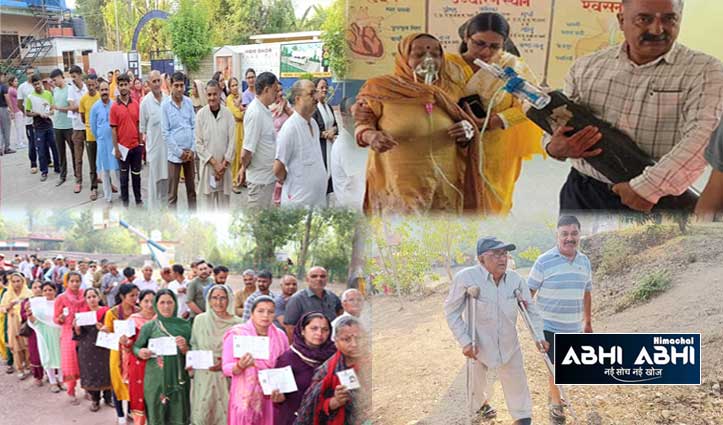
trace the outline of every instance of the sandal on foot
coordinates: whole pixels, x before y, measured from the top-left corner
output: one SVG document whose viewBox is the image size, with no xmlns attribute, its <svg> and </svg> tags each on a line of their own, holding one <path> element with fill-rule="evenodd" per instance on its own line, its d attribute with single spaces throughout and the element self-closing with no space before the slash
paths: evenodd
<svg viewBox="0 0 723 425">
<path fill-rule="evenodd" d="M 551 404 L 549 409 L 550 425 L 564 425 L 566 422 L 566 417 L 564 413 L 564 407 L 560 404 Z"/>
<path fill-rule="evenodd" d="M 70 401 L 70 404 L 74 406 L 80 405 L 80 400 L 76 397 L 72 397 Z"/>
<path fill-rule="evenodd" d="M 489 403 L 485 403 L 476 413 L 477 420 L 487 420 L 497 417 L 497 412 Z"/>
</svg>

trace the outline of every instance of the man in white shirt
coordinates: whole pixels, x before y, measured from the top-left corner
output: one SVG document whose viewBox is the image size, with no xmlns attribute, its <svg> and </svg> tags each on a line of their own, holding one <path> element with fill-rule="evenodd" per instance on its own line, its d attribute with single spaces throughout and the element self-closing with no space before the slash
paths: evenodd
<svg viewBox="0 0 723 425">
<path fill-rule="evenodd" d="M 361 293 L 357 289 L 351 288 L 344 291 L 341 296 L 341 301 L 344 312 L 343 314 L 337 317 L 331 322 L 332 332 L 332 341 L 336 333 L 336 326 L 341 318 L 347 316 L 352 316 L 359 320 L 361 317 L 364 304 L 364 299 Z M 363 326 L 368 332 L 369 328 L 369 323 L 363 323 Z"/>
<path fill-rule="evenodd" d="M 26 115 L 25 118 L 25 129 L 28 142 L 28 157 L 30 161 L 31 169 L 31 173 L 34 174 L 38 172 L 38 155 L 33 124 L 33 118 Z M 30 81 L 32 76 L 35 74 L 35 68 L 29 66 L 26 70 L 26 81 L 19 85 L 18 90 L 17 88 L 18 96 L 17 94 L 18 107 L 21 111 L 25 111 L 25 99 L 35 91 Z M 49 157 L 49 153 L 45 156 Z"/>
<path fill-rule="evenodd" d="M 279 87 L 279 82 L 276 76 L 269 72 L 263 72 L 257 76 L 255 81 L 256 97 L 247 107 L 244 117 L 244 132 L 243 151 L 241 155 L 241 166 L 236 177 L 240 185 L 247 181 L 248 189 L 248 208 L 267 208 L 273 206 L 273 194 L 275 186 L 275 179 L 273 171 L 274 157 L 276 150 L 276 137 L 272 113 L 268 106 L 275 102 Z"/>
<path fill-rule="evenodd" d="M 86 138 L 85 132 L 86 128 L 84 123 L 81 118 L 79 111 L 80 100 L 88 91 L 86 85 L 83 81 L 83 73 L 81 68 L 74 64 L 70 69 L 71 82 L 68 86 L 68 116 L 72 122 L 72 133 L 71 138 L 73 145 L 73 151 L 74 169 L 76 180 L 76 184 L 74 188 L 74 193 L 79 193 L 82 189 L 82 179 L 83 175 L 82 168 L 83 156 Z"/>
<path fill-rule="evenodd" d="M 479 409 L 477 415 L 488 418 L 497 414 L 487 401 L 492 397 L 494 379 L 488 379 L 488 372 L 496 370 L 502 384 L 508 411 L 517 424 L 530 424 L 532 415 L 532 401 L 523 364 L 523 359 L 516 328 L 518 312 L 515 290 L 519 289 L 522 297 L 526 302 L 530 317 L 538 335 L 542 336 L 542 319 L 531 297 L 526 281 L 514 271 L 507 271 L 507 254 L 516 247 L 511 244 L 506 244 L 493 237 L 479 238 L 477 245 L 478 265 L 463 269 L 455 275 L 444 308 L 448 324 L 455 338 L 463 348 L 463 355 L 473 361 L 470 376 L 471 386 L 469 395 L 475 410 Z M 476 321 L 474 325 L 476 343 L 473 350 L 472 337 L 468 332 L 469 327 L 463 318 L 468 302 L 467 290 L 472 287 L 479 288 L 479 295 L 476 299 Z M 549 344 L 543 339 L 536 342 L 540 351 L 547 351 Z"/>
<path fill-rule="evenodd" d="M 23 256 L 21 261 L 18 266 L 18 268 L 19 272 L 23 274 L 26 278 L 27 279 L 31 279 L 32 277 L 32 268 L 33 264 L 28 257 L 29 256 Z"/>
<path fill-rule="evenodd" d="M 82 278 L 81 287 L 79 287 L 83 290 L 93 287 L 94 278 L 93 277 L 93 273 L 90 269 L 90 260 L 86 258 L 79 261 L 78 266 L 78 270 L 81 274 Z"/>
<path fill-rule="evenodd" d="M 146 153 L 146 158 L 148 165 L 148 198 L 149 208 L 168 205 L 168 181 L 167 146 L 163 139 L 161 123 L 162 119 L 162 112 L 161 105 L 168 96 L 161 91 L 162 77 L 159 71 L 155 70 L 149 74 L 149 82 L 151 90 L 141 101 L 140 107 L 139 130 L 145 139 Z"/>
<path fill-rule="evenodd" d="M 366 167 L 368 150 L 357 145 L 354 135 L 354 125 L 353 110 L 355 103 L 353 98 L 347 97 L 341 100 L 340 108 L 342 123 L 339 135 L 331 149 L 331 159 L 330 163 L 332 180 L 337 207 L 351 209 L 357 211 L 362 211 L 366 180 Z"/>
<path fill-rule="evenodd" d="M 153 271 L 153 267 L 149 264 L 145 264 L 142 269 L 142 277 L 139 277 L 133 282 L 139 289 L 141 291 L 148 289 L 155 291 L 159 291 L 159 285 L 152 277 Z"/>
<path fill-rule="evenodd" d="M 317 101 L 314 96 L 316 92 L 313 82 L 306 80 L 299 80 L 292 85 L 291 97 L 294 107 L 294 114 L 287 120 L 279 133 L 276 157 L 273 168 L 276 178 L 282 184 L 281 207 L 296 207 L 311 206 L 326 207 L 327 176 L 318 140 L 320 131 L 317 123 L 312 117 L 316 108 Z"/>
<path fill-rule="evenodd" d="M 180 264 L 173 264 L 172 269 L 174 280 L 168 284 L 168 288 L 176 295 L 178 303 L 178 317 L 181 317 L 185 319 L 189 317 L 189 309 L 186 302 L 188 281 L 184 277 L 184 267 Z"/>
</svg>

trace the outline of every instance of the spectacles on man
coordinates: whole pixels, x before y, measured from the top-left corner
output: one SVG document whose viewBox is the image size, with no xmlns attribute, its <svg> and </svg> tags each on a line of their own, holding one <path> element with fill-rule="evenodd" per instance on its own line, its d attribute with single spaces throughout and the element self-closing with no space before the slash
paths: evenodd
<svg viewBox="0 0 723 425">
<path fill-rule="evenodd" d="M 325 274 L 310 274 L 309 278 L 325 278 L 328 276 Z"/>
</svg>

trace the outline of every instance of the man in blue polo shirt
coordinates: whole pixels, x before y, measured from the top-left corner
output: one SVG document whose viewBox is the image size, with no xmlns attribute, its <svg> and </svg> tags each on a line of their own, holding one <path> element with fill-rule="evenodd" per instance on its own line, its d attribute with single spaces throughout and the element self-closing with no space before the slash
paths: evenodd
<svg viewBox="0 0 723 425">
<path fill-rule="evenodd" d="M 575 216 L 560 216 L 557 226 L 557 246 L 542 254 L 536 261 L 528 277 L 528 286 L 533 297 L 537 294 L 537 305 L 541 313 L 545 338 L 550 344 L 548 355 L 554 363 L 554 333 L 592 333 L 591 316 L 592 273 L 590 259 L 577 249 L 580 241 L 580 223 Z M 565 424 L 565 419 L 560 394 L 551 377 L 549 381 L 550 395 L 550 419 L 552 424 Z"/>
</svg>

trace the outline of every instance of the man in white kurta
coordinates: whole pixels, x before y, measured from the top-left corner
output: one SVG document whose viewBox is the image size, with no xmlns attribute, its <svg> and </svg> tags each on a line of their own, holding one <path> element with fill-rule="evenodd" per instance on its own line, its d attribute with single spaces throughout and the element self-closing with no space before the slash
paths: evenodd
<svg viewBox="0 0 723 425">
<path fill-rule="evenodd" d="M 326 207 L 327 174 L 324 164 L 320 146 L 318 141 L 320 132 L 318 125 L 312 117 L 315 110 L 317 101 L 314 97 L 315 91 L 314 84 L 308 80 L 299 80 L 292 86 L 291 99 L 294 104 L 294 113 L 285 123 L 278 135 L 276 157 L 274 164 L 274 173 L 278 181 L 282 184 L 281 207 Z"/>
<path fill-rule="evenodd" d="M 509 413 L 517 424 L 530 424 L 532 415 L 532 401 L 523 364 L 523 359 L 516 328 L 518 312 L 515 290 L 519 289 L 522 297 L 526 301 L 529 314 L 536 332 L 542 339 L 536 342 L 540 351 L 546 351 L 549 346 L 542 335 L 542 320 L 538 310 L 531 297 L 526 281 L 515 272 L 507 270 L 507 254 L 516 247 L 511 244 L 506 244 L 493 237 L 480 238 L 477 244 L 478 265 L 463 269 L 456 274 L 444 306 L 449 327 L 462 348 L 465 356 L 471 360 L 469 397 L 472 405 L 479 415 L 488 417 L 494 411 L 487 402 L 491 399 L 495 374 L 500 379 Z M 471 287 L 479 287 L 479 295 L 476 300 L 475 335 L 476 342 L 474 351 L 469 323 L 463 319 L 468 302 L 467 290 Z"/>
<path fill-rule="evenodd" d="M 343 98 L 340 107 L 342 123 L 339 134 L 331 149 L 331 156 L 330 165 L 332 180 L 336 202 L 336 207 L 350 209 L 361 212 L 366 185 L 366 166 L 369 149 L 358 146 L 354 137 L 354 120 L 351 109 L 354 104 L 353 98 Z"/>
<path fill-rule="evenodd" d="M 195 137 L 196 152 L 199 158 L 200 168 L 200 177 L 199 190 L 201 208 L 206 210 L 225 209 L 229 207 L 232 188 L 232 179 L 230 166 L 234 156 L 235 146 L 235 132 L 236 126 L 233 113 L 221 105 L 220 98 L 220 87 L 216 81 L 210 80 L 206 87 L 208 104 L 199 110 L 196 116 Z"/>
<path fill-rule="evenodd" d="M 149 77 L 151 92 L 146 95 L 141 102 L 140 109 L 140 131 L 146 138 L 146 159 L 149 166 L 148 185 L 148 203 L 150 208 L 168 205 L 168 180 L 167 147 L 163 139 L 161 126 L 162 114 L 161 104 L 168 96 L 162 93 L 161 89 L 162 79 L 161 74 L 157 71 L 152 71 Z"/>
</svg>

